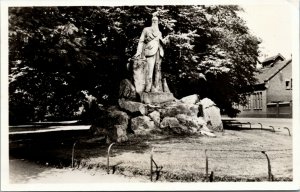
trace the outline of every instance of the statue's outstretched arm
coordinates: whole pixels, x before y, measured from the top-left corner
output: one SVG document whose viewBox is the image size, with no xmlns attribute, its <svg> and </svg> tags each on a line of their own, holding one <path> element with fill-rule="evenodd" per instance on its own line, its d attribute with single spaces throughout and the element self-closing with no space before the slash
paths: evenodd
<svg viewBox="0 0 300 192">
<path fill-rule="evenodd" d="M 161 37 L 161 39 L 160 37 L 161 43 L 165 45 L 170 43 L 170 38 L 169 37 L 171 36 L 168 35 L 164 38 Z"/>
</svg>

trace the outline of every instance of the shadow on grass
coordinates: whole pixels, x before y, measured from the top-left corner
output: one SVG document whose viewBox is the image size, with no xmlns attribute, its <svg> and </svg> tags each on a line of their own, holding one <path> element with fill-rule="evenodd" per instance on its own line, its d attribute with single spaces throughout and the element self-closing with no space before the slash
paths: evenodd
<svg viewBox="0 0 300 192">
<path fill-rule="evenodd" d="M 9 151 L 10 159 L 25 159 L 39 163 L 60 168 L 71 166 L 72 158 L 72 152 L 75 142 L 76 142 L 74 150 L 75 158 L 79 160 L 83 159 L 87 159 L 95 157 L 106 157 L 107 155 L 108 144 L 106 144 L 105 136 L 91 142 L 92 136 L 88 130 L 82 130 L 80 131 L 66 131 L 52 132 L 33 134 L 14 135 L 10 136 Z M 135 137 L 129 141 L 119 144 L 118 143 L 113 146 L 114 155 L 118 155 L 127 152 L 142 153 L 150 148 L 147 141 L 150 137 L 144 136 L 147 138 L 139 137 Z"/>
<path fill-rule="evenodd" d="M 104 137 L 95 140 L 88 130 L 73 131 L 63 131 L 33 134 L 15 135 L 10 138 L 10 159 L 17 158 L 30 160 L 42 164 L 59 168 L 70 167 L 72 162 L 72 151 L 75 141 L 75 163 L 76 167 L 85 167 L 89 169 L 96 168 L 106 169 L 106 158 L 98 158 L 102 160 L 89 162 L 88 159 L 95 157 L 106 157 L 108 145 Z M 164 134 L 140 136 L 129 135 L 129 141 L 119 144 L 114 144 L 112 156 L 118 156 L 125 152 L 138 153 L 149 153 L 153 144 L 163 144 L 161 145 L 172 143 L 194 143 L 193 138 L 199 138 L 199 136 L 162 135 Z M 203 181 L 205 177 L 204 172 L 185 173 L 181 172 L 165 171 L 163 168 L 162 172 L 162 176 L 160 180 L 169 182 L 182 181 L 188 182 Z M 136 175 L 148 176 L 150 174 L 148 169 L 141 167 L 129 166 L 125 165 L 121 165 L 116 168 L 121 173 L 126 175 L 126 172 L 131 172 L 131 174 Z M 215 175 L 214 181 L 266 181 L 266 178 L 246 178 Z M 225 129 L 238 130 L 250 130 L 250 128 L 241 128 L 237 126 L 235 127 L 225 127 Z M 281 181 L 290 181 L 290 178 L 277 178 Z"/>
<path fill-rule="evenodd" d="M 88 130 L 84 130 L 76 131 L 73 130 L 69 131 L 49 132 L 34 134 L 10 135 L 9 153 L 10 159 L 26 159 L 38 163 L 59 168 L 70 167 L 72 163 L 72 151 L 74 146 L 74 159 L 76 159 L 76 164 L 79 165 L 82 160 L 98 157 L 106 157 L 109 144 L 106 144 L 106 140 L 105 137 L 97 139 L 93 138 L 93 137 Z M 175 143 L 188 141 L 191 137 L 177 135 L 176 137 L 162 134 L 158 135 L 154 135 L 136 136 L 130 135 L 129 141 L 122 143 L 117 143 L 112 147 L 113 153 L 111 156 L 117 156 L 127 152 L 138 153 L 150 152 L 152 144 Z"/>
</svg>

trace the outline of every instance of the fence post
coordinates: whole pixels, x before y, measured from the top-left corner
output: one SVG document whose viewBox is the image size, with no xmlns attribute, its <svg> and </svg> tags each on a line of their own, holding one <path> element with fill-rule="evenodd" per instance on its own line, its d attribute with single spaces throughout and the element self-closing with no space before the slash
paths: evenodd
<svg viewBox="0 0 300 192">
<path fill-rule="evenodd" d="M 75 153 L 74 155 L 75 151 L 75 146 L 77 142 L 78 141 L 75 141 L 72 148 L 72 165 L 71 165 L 73 169 L 74 165 L 74 157 Z"/>
<path fill-rule="evenodd" d="M 205 159 L 206 164 L 205 162 L 206 172 L 206 178 L 205 179 L 208 183 L 208 162 L 207 149 L 205 149 L 205 157 L 206 161 Z"/>
<path fill-rule="evenodd" d="M 267 158 L 268 168 L 268 179 L 269 181 L 273 181 L 274 179 L 274 178 L 271 171 L 271 167 L 270 160 L 268 156 L 265 151 L 261 151 L 266 157 Z"/>
<path fill-rule="evenodd" d="M 260 124 L 261 128 L 261 131 L 263 127 L 261 123 L 257 123 Z"/>
<path fill-rule="evenodd" d="M 153 152 L 154 148 L 152 148 L 150 156 L 150 179 L 152 183 L 153 178 L 152 173 L 153 175 Z"/>
<path fill-rule="evenodd" d="M 215 172 L 211 171 L 210 178 L 209 177 L 210 182 L 213 182 L 214 180 L 214 173 Z"/>
<path fill-rule="evenodd" d="M 153 173 L 156 173 L 156 181 L 159 179 L 161 170 L 162 170 L 163 166 L 158 166 L 156 162 L 154 161 L 153 156 L 154 146 L 151 151 L 150 160 L 150 179 L 152 183 L 153 179 Z M 157 170 L 153 171 L 153 164 L 155 165 L 156 169 Z"/>
<path fill-rule="evenodd" d="M 116 144 L 114 143 L 110 144 L 110 145 L 107 152 L 107 174 L 109 174 L 109 160 L 110 152 L 112 145 Z"/>
<path fill-rule="evenodd" d="M 250 125 L 250 130 L 251 128 L 251 123 L 250 122 L 246 122 Z"/>
<path fill-rule="evenodd" d="M 289 136 L 291 136 L 290 131 L 288 127 L 284 127 L 284 129 L 287 129 L 289 133 Z"/>
</svg>

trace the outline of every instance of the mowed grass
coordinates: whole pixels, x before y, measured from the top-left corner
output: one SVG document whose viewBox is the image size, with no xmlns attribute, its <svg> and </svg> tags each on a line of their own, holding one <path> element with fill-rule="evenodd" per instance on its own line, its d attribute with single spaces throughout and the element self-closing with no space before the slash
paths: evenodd
<svg viewBox="0 0 300 192">
<path fill-rule="evenodd" d="M 270 159 L 272 172 L 276 181 L 291 181 L 293 177 L 292 139 L 293 137 L 284 132 L 278 132 L 274 133 L 270 130 L 250 129 L 234 129 L 230 130 L 226 129 L 224 133 L 216 133 L 217 137 L 213 138 L 202 136 L 184 136 L 172 135 L 152 134 L 148 136 L 138 136 L 130 135 L 129 141 L 121 144 L 116 144 L 112 146 L 110 161 L 110 166 L 122 162 L 116 168 L 116 174 L 121 174 L 129 176 L 143 177 L 150 180 L 150 155 L 153 148 L 153 158 L 158 165 L 163 167 L 158 182 L 201 182 L 205 181 L 205 175 L 206 171 L 205 166 L 205 150 L 207 150 L 208 164 L 208 170 L 209 176 L 213 170 L 214 181 L 268 181 L 268 168 L 266 156 L 260 152 L 265 150 Z M 45 133 L 37 135 L 27 135 L 26 140 L 19 145 L 17 144 L 11 145 L 10 154 L 12 156 L 33 160 L 40 163 L 62 168 L 71 166 L 72 149 L 76 140 L 74 156 L 74 164 L 76 169 L 86 168 L 91 169 L 106 169 L 107 161 L 107 150 L 109 145 L 105 144 L 103 139 L 96 140 L 91 138 L 88 132 L 56 132 L 52 133 Z"/>
<path fill-rule="evenodd" d="M 293 166 L 292 161 L 292 137 L 282 134 L 274 133 L 264 130 L 226 130 L 226 133 L 217 133 L 217 138 L 211 138 L 203 136 L 198 136 L 182 137 L 174 136 L 170 137 L 158 136 L 139 138 L 140 142 L 118 145 L 117 144 L 112 147 L 110 162 L 111 166 L 121 161 L 123 163 L 117 166 L 117 172 L 130 176 L 137 175 L 150 176 L 150 155 L 153 148 L 153 157 L 155 161 L 159 166 L 163 166 L 161 173 L 160 181 L 205 181 L 205 150 L 207 150 L 209 176 L 213 170 L 214 177 L 214 181 L 267 181 L 268 175 L 268 166 L 266 156 L 260 152 L 265 150 L 270 159 L 272 172 L 275 180 L 286 181 L 291 181 L 293 173 L 292 170 Z M 105 168 L 107 161 L 106 152 L 107 148 L 101 148 L 97 154 L 89 150 L 81 151 L 80 167 L 98 167 Z M 86 159 L 87 155 L 91 157 Z"/>
</svg>

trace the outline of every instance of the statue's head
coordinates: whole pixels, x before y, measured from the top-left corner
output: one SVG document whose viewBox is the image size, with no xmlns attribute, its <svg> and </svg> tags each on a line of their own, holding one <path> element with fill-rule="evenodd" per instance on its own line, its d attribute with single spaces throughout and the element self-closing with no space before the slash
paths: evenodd
<svg viewBox="0 0 300 192">
<path fill-rule="evenodd" d="M 152 25 L 158 25 L 158 17 L 154 16 L 152 18 Z"/>
</svg>

